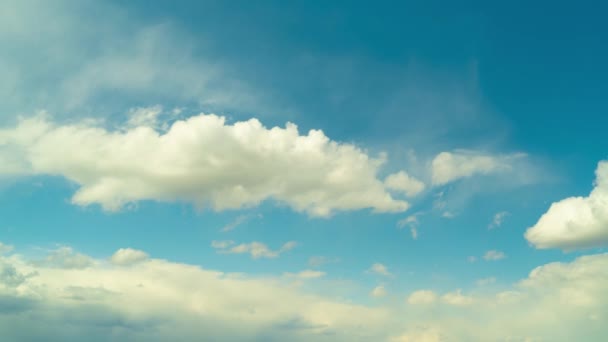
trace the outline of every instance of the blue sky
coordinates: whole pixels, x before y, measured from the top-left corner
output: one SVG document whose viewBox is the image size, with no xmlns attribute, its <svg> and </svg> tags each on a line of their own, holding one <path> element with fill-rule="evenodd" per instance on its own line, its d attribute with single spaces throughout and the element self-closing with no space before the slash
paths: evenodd
<svg viewBox="0 0 608 342">
<path fill-rule="evenodd" d="M 604 340 L 608 282 L 608 163 L 607 117 L 608 33 L 603 2 L 467 3 L 362 1 L 180 1 L 59 1 L 8 1 L 0 12 L 0 233 L 0 313 L 0 328 L 15 340 L 78 340 L 87 335 L 101 340 L 318 340 L 339 341 Z"/>
</svg>

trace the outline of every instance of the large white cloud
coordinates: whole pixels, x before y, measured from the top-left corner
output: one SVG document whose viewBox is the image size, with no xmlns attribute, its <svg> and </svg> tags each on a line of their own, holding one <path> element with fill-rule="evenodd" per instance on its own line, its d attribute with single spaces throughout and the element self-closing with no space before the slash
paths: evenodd
<svg viewBox="0 0 608 342">
<path fill-rule="evenodd" d="M 53 123 L 42 114 L 35 117 L 21 120 L 17 126 L 0 130 L 0 174 L 26 173 L 33 174 L 60 175 L 80 185 L 80 189 L 73 195 L 72 202 L 79 205 L 101 204 L 105 210 L 117 210 L 132 202 L 147 200 L 192 202 L 201 207 L 210 206 L 217 210 L 254 206 L 265 200 L 272 199 L 313 216 L 328 216 L 334 211 L 370 208 L 377 212 L 401 212 L 408 208 L 408 202 L 393 198 L 376 174 L 386 158 L 383 154 L 375 159 L 354 145 L 332 141 L 319 130 L 311 130 L 305 136 L 299 133 L 296 125 L 289 123 L 284 127 L 266 128 L 256 119 L 228 124 L 224 117 L 202 114 L 174 122 L 166 131 L 158 131 L 149 126 L 126 127 L 116 130 L 108 130 L 88 121 L 62 125 Z"/>
<path fill-rule="evenodd" d="M 462 178 L 467 178 L 476 175 L 484 175 L 512 170 L 514 162 L 527 156 L 521 153 L 502 155 L 495 155 L 467 150 L 456 150 L 451 152 L 440 152 L 431 162 L 432 183 L 435 185 L 443 185 Z"/>
<path fill-rule="evenodd" d="M 608 245 L 608 161 L 601 161 L 596 170 L 596 176 L 595 187 L 587 197 L 570 197 L 552 204 L 547 212 L 541 216 L 537 223 L 526 231 L 525 238 L 537 248 L 558 248 L 567 250 L 603 246 Z"/>
</svg>

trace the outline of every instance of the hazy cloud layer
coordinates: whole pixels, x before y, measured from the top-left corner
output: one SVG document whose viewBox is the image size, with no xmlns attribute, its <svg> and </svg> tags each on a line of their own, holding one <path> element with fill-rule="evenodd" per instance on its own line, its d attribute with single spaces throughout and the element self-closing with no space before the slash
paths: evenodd
<svg viewBox="0 0 608 342">
<path fill-rule="evenodd" d="M 608 332 L 604 323 L 608 313 L 608 254 L 601 254 L 581 257 L 569 263 L 552 263 L 534 269 L 527 278 L 499 292 L 454 290 L 441 294 L 431 290 L 420 290 L 408 295 L 402 294 L 403 301 L 392 301 L 382 306 L 365 306 L 315 292 L 300 283 L 294 287 L 293 280 L 313 279 L 320 282 L 331 275 L 309 270 L 270 277 L 255 277 L 244 274 L 229 274 L 200 267 L 151 258 L 142 259 L 128 267 L 84 256 L 92 261 L 87 268 L 62 268 L 36 262 L 17 253 L 0 257 L 0 307 L 2 314 L 0 325 L 4 339 L 13 340 L 77 341 L 89 337 L 93 340 L 137 341 L 190 340 L 211 339 L 219 341 L 245 340 L 336 341 L 370 340 L 420 341 L 423 336 L 449 340 L 503 340 L 600 341 Z M 83 255 L 63 246 L 49 255 Z M 382 284 L 368 294 L 378 298 L 389 295 Z"/>
</svg>

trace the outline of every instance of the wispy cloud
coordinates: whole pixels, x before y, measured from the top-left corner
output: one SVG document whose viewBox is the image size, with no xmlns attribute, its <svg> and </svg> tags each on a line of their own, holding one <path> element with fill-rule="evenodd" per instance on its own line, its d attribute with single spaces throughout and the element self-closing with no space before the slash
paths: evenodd
<svg viewBox="0 0 608 342">
<path fill-rule="evenodd" d="M 511 215 L 509 213 L 505 211 L 501 211 L 501 212 L 496 213 L 493 218 L 491 223 L 488 225 L 488 229 L 493 229 L 497 228 L 501 226 L 505 218 L 509 215 Z"/>
<path fill-rule="evenodd" d="M 379 263 L 374 263 L 367 271 L 367 272 L 384 276 L 390 276 L 392 275 L 389 271 L 387 267 L 383 264 Z"/>
<path fill-rule="evenodd" d="M 279 256 L 283 253 L 291 250 L 296 247 L 297 243 L 294 241 L 290 241 L 283 244 L 279 250 L 272 250 L 265 244 L 257 241 L 235 245 L 234 241 L 228 240 L 226 241 L 212 241 L 211 246 L 219 251 L 217 253 L 226 254 L 250 254 L 252 258 L 256 259 L 263 258 L 275 258 Z"/>
<path fill-rule="evenodd" d="M 489 250 L 484 254 L 483 259 L 487 261 L 497 261 L 506 258 L 506 254 L 503 252 L 496 250 Z"/>
</svg>

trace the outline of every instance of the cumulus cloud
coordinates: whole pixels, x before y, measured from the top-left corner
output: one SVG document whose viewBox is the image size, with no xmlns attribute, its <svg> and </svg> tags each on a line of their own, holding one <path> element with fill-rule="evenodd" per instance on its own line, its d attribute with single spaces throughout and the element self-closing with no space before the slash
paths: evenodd
<svg viewBox="0 0 608 342">
<path fill-rule="evenodd" d="M 144 261 L 148 259 L 148 254 L 140 250 L 129 248 L 121 248 L 112 255 L 110 259 L 111 263 L 118 265 L 123 265 L 123 266 L 135 264 Z"/>
<path fill-rule="evenodd" d="M 368 270 L 367 272 L 372 273 L 373 273 L 384 276 L 389 276 L 393 275 L 388 271 L 388 269 L 384 264 L 378 263 L 374 263 Z"/>
<path fill-rule="evenodd" d="M 436 302 L 438 297 L 436 293 L 430 290 L 417 290 L 409 295 L 407 299 L 408 304 L 414 305 L 418 305 L 431 304 L 435 302 Z"/>
<path fill-rule="evenodd" d="M 244 243 L 237 245 L 235 245 L 234 241 L 229 240 L 227 241 L 212 241 L 211 246 L 219 251 L 219 253 L 226 254 L 250 254 L 252 258 L 256 259 L 263 258 L 275 258 L 283 253 L 291 250 L 297 246 L 297 242 L 293 241 L 290 241 L 283 244 L 279 250 L 271 250 L 266 244 L 256 241 L 249 243 Z"/>
<path fill-rule="evenodd" d="M 47 256 L 42 260 L 36 261 L 37 264 L 42 265 L 49 267 L 68 269 L 83 269 L 94 265 L 93 264 L 94 260 L 88 256 L 75 251 L 70 247 L 66 246 L 62 246 L 58 248 L 49 252 Z"/>
<path fill-rule="evenodd" d="M 495 261 L 500 260 L 506 258 L 506 254 L 504 252 L 496 250 L 490 250 L 486 252 L 483 257 L 485 261 Z"/>
<path fill-rule="evenodd" d="M 542 215 L 536 224 L 528 229 L 525 234 L 525 238 L 536 247 L 541 249 L 550 248 L 556 248 L 567 250 L 604 246 L 608 246 L 608 161 L 600 161 L 597 167 L 595 185 L 588 197 L 570 197 L 552 204 L 547 212 Z"/>
<path fill-rule="evenodd" d="M 442 297 L 442 301 L 450 305 L 463 306 L 469 305 L 473 303 L 473 298 L 469 296 L 463 295 L 460 289 L 458 289 L 458 290 L 444 294 Z"/>
<path fill-rule="evenodd" d="M 373 297 L 378 298 L 386 296 L 387 292 L 384 286 L 385 285 L 377 285 L 370 293 L 370 295 Z"/>
<path fill-rule="evenodd" d="M 369 208 L 382 213 L 403 212 L 409 207 L 406 201 L 393 198 L 376 174 L 387 158 L 383 155 L 373 158 L 354 145 L 332 141 L 320 130 L 311 130 L 305 135 L 300 134 L 296 125 L 288 123 L 285 128 L 275 127 L 268 129 L 255 119 L 228 124 L 224 117 L 202 114 L 175 122 L 163 134 L 150 127 L 141 126 L 111 131 L 86 121 L 61 125 L 50 122 L 44 114 L 21 120 L 17 126 L 0 130 L 0 174 L 39 174 L 63 176 L 81 186 L 71 199 L 77 205 L 99 204 L 107 211 L 119 210 L 129 203 L 145 200 L 192 202 L 200 207 L 210 206 L 216 210 L 233 209 L 253 206 L 270 199 L 286 204 L 298 212 L 305 212 L 312 216 L 325 217 L 334 212 Z"/>
<path fill-rule="evenodd" d="M 527 156 L 521 153 L 502 155 L 492 155 L 474 151 L 466 150 L 456 150 L 452 152 L 441 152 L 432 160 L 431 165 L 432 183 L 437 186 L 446 184 L 462 178 L 467 178 L 476 175 L 484 175 L 512 170 L 512 163 Z"/>
<path fill-rule="evenodd" d="M 399 172 L 388 176 L 387 177 L 384 182 L 385 185 L 388 189 L 402 192 L 411 197 L 416 195 L 423 191 L 425 187 L 424 183 L 412 177 L 403 171 Z"/>
</svg>

